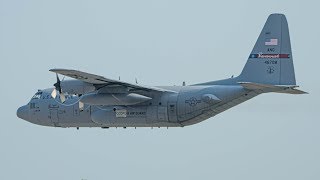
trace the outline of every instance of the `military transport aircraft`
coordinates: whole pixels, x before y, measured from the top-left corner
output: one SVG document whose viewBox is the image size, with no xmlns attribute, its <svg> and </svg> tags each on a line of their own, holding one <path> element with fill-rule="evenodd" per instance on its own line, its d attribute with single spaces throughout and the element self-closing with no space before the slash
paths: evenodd
<svg viewBox="0 0 320 180">
<path fill-rule="evenodd" d="M 260 94 L 271 92 L 294 94 L 304 94 L 305 92 L 297 89 L 293 64 L 289 33 L 286 17 L 282 14 L 271 14 L 268 18 L 260 35 L 240 75 L 237 77 L 186 86 L 176 86 L 150 87 L 111 79 L 77 70 L 61 69 L 51 69 L 50 71 L 57 74 L 57 81 L 52 89 L 38 90 L 28 104 L 21 107 L 17 110 L 17 117 L 38 125 L 58 127 L 100 127 L 104 128 L 115 127 L 181 127 L 201 122 Z M 73 78 L 72 80 L 60 80 L 58 74 Z"/>
</svg>

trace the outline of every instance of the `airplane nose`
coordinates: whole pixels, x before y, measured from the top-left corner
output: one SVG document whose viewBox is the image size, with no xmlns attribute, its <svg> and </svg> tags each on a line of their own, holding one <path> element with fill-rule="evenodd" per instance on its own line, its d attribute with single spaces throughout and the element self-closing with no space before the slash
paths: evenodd
<svg viewBox="0 0 320 180">
<path fill-rule="evenodd" d="M 18 108 L 17 112 L 17 116 L 22 119 L 27 120 L 29 119 L 29 111 L 28 106 L 24 105 L 26 106 L 20 106 L 22 107 Z"/>
</svg>

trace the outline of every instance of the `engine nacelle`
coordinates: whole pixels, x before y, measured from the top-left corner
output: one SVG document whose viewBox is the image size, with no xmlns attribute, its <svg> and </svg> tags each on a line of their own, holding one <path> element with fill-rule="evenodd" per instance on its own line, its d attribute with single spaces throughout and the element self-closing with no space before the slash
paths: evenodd
<svg viewBox="0 0 320 180">
<path fill-rule="evenodd" d="M 96 88 L 91 84 L 78 80 L 63 80 L 65 81 L 61 81 L 61 86 L 62 92 L 70 94 L 85 94 L 96 90 Z"/>
</svg>

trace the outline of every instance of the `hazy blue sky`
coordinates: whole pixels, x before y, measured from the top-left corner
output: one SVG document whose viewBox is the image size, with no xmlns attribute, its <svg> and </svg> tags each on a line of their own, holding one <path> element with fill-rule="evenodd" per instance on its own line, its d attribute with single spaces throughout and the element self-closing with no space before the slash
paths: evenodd
<svg viewBox="0 0 320 180">
<path fill-rule="evenodd" d="M 320 109 L 319 60 L 320 24 L 319 1 L 278 0 L 198 1 L 175 0 L 99 1 L 62 0 L 48 1 L 40 0 L 36 1 L 0 0 L 0 41 L 1 83 L 0 168 L 0 179 L 13 179 L 54 180 L 58 179 L 77 180 L 82 178 L 90 180 L 111 179 L 153 179 L 157 180 L 172 179 L 266 180 L 301 179 L 316 180 L 320 179 Z M 51 87 L 55 80 L 55 75 L 49 72 L 49 68 L 70 68 L 83 70 L 117 79 L 120 75 L 122 80 L 133 82 L 136 76 L 141 84 L 156 85 L 178 85 L 185 81 L 189 84 L 224 78 L 239 74 L 269 14 L 277 12 L 286 14 L 289 24 L 297 83 L 310 94 L 301 96 L 278 94 L 265 94 L 196 125 L 183 128 L 159 129 L 113 129 L 105 130 L 97 128 L 68 129 L 41 127 L 16 118 L 16 109 L 27 102 L 38 89 Z"/>
</svg>

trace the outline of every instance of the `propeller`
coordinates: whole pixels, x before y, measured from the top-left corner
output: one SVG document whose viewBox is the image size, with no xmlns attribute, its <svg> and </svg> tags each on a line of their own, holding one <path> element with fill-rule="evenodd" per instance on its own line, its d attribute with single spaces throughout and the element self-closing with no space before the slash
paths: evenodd
<svg viewBox="0 0 320 180">
<path fill-rule="evenodd" d="M 55 83 L 54 84 L 55 89 L 52 91 L 51 96 L 54 98 L 56 98 L 57 94 L 58 96 L 57 90 L 59 93 L 59 97 L 61 102 L 64 103 L 66 99 L 64 93 L 62 91 L 61 85 L 61 81 L 57 73 L 56 76 L 57 82 Z M 63 82 L 64 78 L 64 76 L 62 80 Z"/>
<path fill-rule="evenodd" d="M 61 84 L 61 82 L 57 73 L 56 76 L 57 81 L 54 85 L 55 88 L 58 92 L 59 90 L 60 95 L 62 93 Z"/>
</svg>

